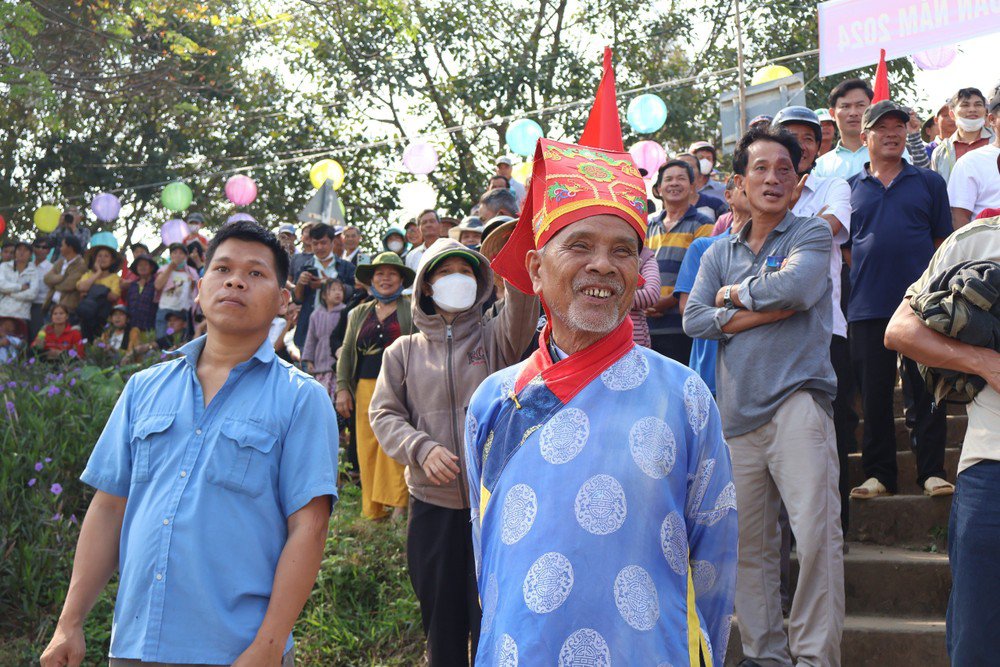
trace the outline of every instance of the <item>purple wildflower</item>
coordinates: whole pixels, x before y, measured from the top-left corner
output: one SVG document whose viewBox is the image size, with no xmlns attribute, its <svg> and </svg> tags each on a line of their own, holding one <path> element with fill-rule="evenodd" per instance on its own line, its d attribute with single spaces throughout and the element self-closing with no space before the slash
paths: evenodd
<svg viewBox="0 0 1000 667">
<path fill-rule="evenodd" d="M 69 383 L 70 388 L 71 387 L 75 386 L 77 380 L 75 379 L 77 378 L 72 378 Z"/>
<path fill-rule="evenodd" d="M 75 514 L 71 514 L 70 518 L 69 519 L 70 523 L 75 524 L 79 523 L 76 517 Z"/>
<path fill-rule="evenodd" d="M 52 397 L 59 394 L 60 393 L 60 389 L 58 387 L 54 386 L 50 386 L 49 391 L 48 389 L 47 395 L 48 397 Z"/>
<path fill-rule="evenodd" d="M 9 381 L 7 384 L 7 388 L 12 389 L 17 387 L 17 385 L 16 381 Z"/>
<path fill-rule="evenodd" d="M 37 483 L 37 479 L 35 478 L 30 478 L 27 484 L 28 487 L 32 487 Z"/>
<path fill-rule="evenodd" d="M 99 340 L 96 344 L 97 347 L 101 349 L 105 349 L 107 346 L 104 342 L 100 341 Z"/>
<path fill-rule="evenodd" d="M 53 521 L 57 521 L 61 520 L 62 516 L 61 513 L 57 513 L 52 516 L 51 520 Z"/>
<path fill-rule="evenodd" d="M 15 405 L 12 401 L 7 401 L 6 404 L 6 409 L 8 413 L 13 413 L 15 410 Z"/>
<path fill-rule="evenodd" d="M 44 460 L 45 463 L 50 463 L 52 460 L 52 458 L 50 457 L 45 457 Z"/>
<path fill-rule="evenodd" d="M 36 471 L 41 471 L 44 467 L 42 462 L 36 462 L 34 467 Z"/>
<path fill-rule="evenodd" d="M 53 483 L 50 488 L 50 491 L 52 494 L 57 496 L 60 495 L 63 489 L 61 485 L 57 483 Z"/>
<path fill-rule="evenodd" d="M 166 335 L 172 335 L 176 332 L 175 331 L 173 328 L 169 327 L 167 327 L 165 331 Z"/>
<path fill-rule="evenodd" d="M 68 352 L 68 356 L 72 358 L 76 358 L 78 355 L 76 349 L 70 349 Z"/>
<path fill-rule="evenodd" d="M 36 392 L 40 391 L 40 387 L 38 385 L 34 385 L 33 387 L 33 391 Z"/>
<path fill-rule="evenodd" d="M 36 360 L 36 358 L 35 357 L 31 357 L 28 361 L 28 365 L 32 365 L 35 364 Z"/>
</svg>

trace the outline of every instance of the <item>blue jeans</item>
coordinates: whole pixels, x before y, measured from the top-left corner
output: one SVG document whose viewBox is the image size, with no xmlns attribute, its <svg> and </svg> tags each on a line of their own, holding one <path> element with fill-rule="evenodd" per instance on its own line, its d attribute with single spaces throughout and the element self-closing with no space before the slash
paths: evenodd
<svg viewBox="0 0 1000 667">
<path fill-rule="evenodd" d="M 995 664 L 1000 651 L 1000 579 L 997 573 L 997 562 L 1000 555 L 1000 461 L 982 461 L 966 469 L 958 476 L 950 514 L 948 542 L 950 564 L 953 580 L 947 615 L 947 647 L 952 664 L 958 666 Z"/>
</svg>

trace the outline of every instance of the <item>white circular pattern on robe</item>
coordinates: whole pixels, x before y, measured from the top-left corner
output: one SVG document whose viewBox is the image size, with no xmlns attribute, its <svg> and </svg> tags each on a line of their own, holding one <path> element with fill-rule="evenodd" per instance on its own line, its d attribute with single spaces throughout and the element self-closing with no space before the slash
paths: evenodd
<svg viewBox="0 0 1000 667">
<path fill-rule="evenodd" d="M 497 667 L 517 667 L 518 663 L 518 651 L 516 643 L 509 634 L 504 633 L 497 643 L 496 650 L 496 663 Z"/>
<path fill-rule="evenodd" d="M 499 389 L 501 400 L 507 398 L 513 390 L 516 382 L 516 373 L 507 373 L 503 380 L 501 381 Z"/>
<path fill-rule="evenodd" d="M 549 420 L 541 430 L 540 441 L 540 451 L 545 460 L 553 464 L 564 464 L 576 457 L 585 445 L 589 437 L 590 427 L 589 420 L 585 412 L 576 408 L 564 408 Z"/>
<path fill-rule="evenodd" d="M 672 432 L 667 423 L 657 417 L 645 417 L 635 422 L 630 430 L 629 437 L 629 444 L 632 457 L 635 462 L 644 473 L 653 479 L 661 479 L 667 476 L 673 469 L 676 458 L 676 443 Z"/>
<path fill-rule="evenodd" d="M 601 374 L 601 379 L 605 387 L 614 391 L 625 391 L 637 388 L 643 384 L 649 373 L 649 367 L 648 362 L 642 352 L 638 348 L 634 348 Z"/>
<path fill-rule="evenodd" d="M 667 515 L 662 524 L 660 533 L 661 547 L 665 558 L 672 571 L 681 576 L 687 576 L 687 545 L 686 526 L 683 518 L 675 511 Z"/>
<path fill-rule="evenodd" d="M 717 574 L 716 568 L 708 561 L 702 561 L 696 560 L 691 562 L 693 584 L 696 595 L 703 595 L 711 590 L 715 585 Z"/>
<path fill-rule="evenodd" d="M 611 657 L 610 650 L 604 638 L 595 630 L 588 628 L 582 628 L 572 633 L 565 641 L 561 648 L 559 655 L 558 667 L 611 667 Z"/>
<path fill-rule="evenodd" d="M 708 388 L 700 378 L 693 375 L 688 377 L 684 384 L 684 400 L 689 424 L 696 435 L 707 425 L 710 410 L 711 396 Z"/>
<path fill-rule="evenodd" d="M 621 484 L 611 475 L 600 474 L 590 478 L 582 485 L 576 496 L 574 508 L 577 521 L 584 530 L 596 535 L 607 535 L 618 530 L 624 523 L 627 513 L 626 497 Z"/>
<path fill-rule="evenodd" d="M 563 604 L 569 595 L 574 583 L 574 573 L 570 561 L 563 555 L 557 552 L 549 552 L 539 557 L 530 567 L 523 584 L 523 594 L 526 605 L 533 612 L 542 614 L 553 611 Z"/>
<path fill-rule="evenodd" d="M 482 631 L 485 633 L 490 631 L 493 623 L 498 602 L 498 585 L 495 573 L 490 573 L 485 592 L 482 601 Z"/>
<path fill-rule="evenodd" d="M 476 437 L 478 429 L 478 421 L 475 415 L 472 411 L 468 411 L 466 419 L 466 442 L 472 444 L 476 444 Z"/>
<path fill-rule="evenodd" d="M 538 505 L 536 495 L 532 488 L 525 484 L 517 484 L 508 491 L 504 499 L 501 520 L 501 538 L 504 544 L 511 545 L 517 542 L 527 534 L 531 528 L 536 517 Z"/>
<path fill-rule="evenodd" d="M 619 612 L 623 619 L 633 628 L 640 631 L 647 631 L 655 627 L 660 614 L 657 592 L 653 580 L 647 571 L 641 567 L 636 565 L 624 567 L 618 574 L 614 583 L 614 599 Z"/>
</svg>

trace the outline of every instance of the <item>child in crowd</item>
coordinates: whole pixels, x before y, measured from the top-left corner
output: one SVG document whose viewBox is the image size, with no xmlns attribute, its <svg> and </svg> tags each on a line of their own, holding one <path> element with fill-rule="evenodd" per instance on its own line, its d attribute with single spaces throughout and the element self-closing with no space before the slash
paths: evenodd
<svg viewBox="0 0 1000 667">
<path fill-rule="evenodd" d="M 14 318 L 4 317 L 0 317 L 0 363 L 7 363 L 14 360 L 17 356 L 21 347 L 24 343 L 23 339 L 15 335 L 17 324 Z"/>
<path fill-rule="evenodd" d="M 163 352 L 172 352 L 177 350 L 192 339 L 188 334 L 188 324 L 187 311 L 168 310 L 164 313 L 165 329 L 164 335 L 156 339 L 155 345 Z"/>
<path fill-rule="evenodd" d="M 322 308 L 318 309 L 311 314 L 305 346 L 302 351 L 302 358 L 307 370 L 327 391 L 333 402 L 336 396 L 336 358 L 339 346 L 334 347 L 334 343 L 331 339 L 334 332 L 338 330 L 343 331 L 344 327 L 339 326 L 344 318 L 345 307 L 344 303 L 345 291 L 343 283 L 335 278 L 327 282 L 320 295 Z"/>
<path fill-rule="evenodd" d="M 69 324 L 70 313 L 65 305 L 58 303 L 52 306 L 50 313 L 51 323 L 43 328 L 39 333 L 32 345 L 38 355 L 49 360 L 57 360 L 65 355 L 83 357 L 84 352 L 82 334 L 79 328 Z"/>
<path fill-rule="evenodd" d="M 129 354 L 140 344 L 140 330 L 135 327 L 130 327 L 130 319 L 127 308 L 123 305 L 115 305 L 110 315 L 108 324 L 98 341 L 107 348 L 117 351 L 121 354 Z"/>
</svg>

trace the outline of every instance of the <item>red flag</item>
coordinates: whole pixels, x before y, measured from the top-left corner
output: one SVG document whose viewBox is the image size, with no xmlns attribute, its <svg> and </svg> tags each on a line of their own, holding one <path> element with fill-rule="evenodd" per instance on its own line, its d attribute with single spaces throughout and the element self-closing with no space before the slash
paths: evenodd
<svg viewBox="0 0 1000 667">
<path fill-rule="evenodd" d="M 614 73 L 612 65 L 612 51 L 611 47 L 605 47 L 603 59 L 603 73 L 587 123 L 578 143 L 585 146 L 613 151 L 624 152 L 620 121 L 616 98 Z"/>
<path fill-rule="evenodd" d="M 886 61 L 885 58 L 886 53 L 884 49 L 880 49 L 880 57 L 875 76 L 873 105 L 881 101 L 890 99 L 889 87 L 887 75 Z"/>
</svg>

